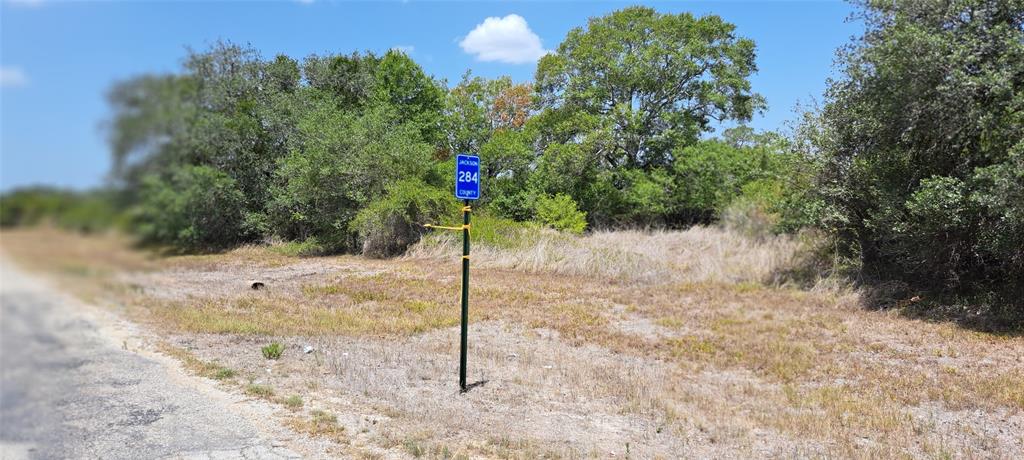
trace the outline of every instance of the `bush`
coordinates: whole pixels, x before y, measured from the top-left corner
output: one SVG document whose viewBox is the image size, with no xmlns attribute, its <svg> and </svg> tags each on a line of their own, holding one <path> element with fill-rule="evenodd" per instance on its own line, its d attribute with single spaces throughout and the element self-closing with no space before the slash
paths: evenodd
<svg viewBox="0 0 1024 460">
<path fill-rule="evenodd" d="M 672 177 L 665 170 L 655 169 L 649 172 L 634 169 L 622 171 L 622 177 L 627 184 L 622 193 L 624 207 L 621 217 L 629 222 L 642 225 L 655 225 L 665 223 L 665 219 L 673 212 L 671 198 L 674 189 Z"/>
<path fill-rule="evenodd" d="M 776 180 L 766 179 L 760 179 L 745 184 L 741 189 L 741 193 L 719 212 L 719 223 L 724 227 L 754 238 L 763 238 L 780 230 L 781 217 L 778 211 L 782 206 L 785 193 L 782 183 Z"/>
<path fill-rule="evenodd" d="M 362 241 L 362 253 L 367 256 L 381 258 L 399 254 L 418 241 L 427 229 L 423 225 L 429 223 L 437 223 L 445 218 L 454 216 L 458 204 L 450 194 L 438 188 L 430 186 L 418 180 L 404 180 L 389 186 L 384 197 L 372 203 L 360 212 L 352 223 Z"/>
<path fill-rule="evenodd" d="M 479 243 L 496 247 L 507 248 L 524 247 L 534 243 L 539 236 L 540 226 L 532 222 L 520 222 L 484 213 L 475 213 L 472 222 L 472 232 L 471 237 L 474 244 Z"/>
<path fill-rule="evenodd" d="M 721 141 L 709 140 L 676 151 L 676 159 L 673 170 L 679 190 L 674 200 L 684 222 L 707 222 L 712 220 L 736 197 L 740 195 L 743 185 L 755 179 L 758 173 L 757 158 L 745 149 L 737 148 Z"/>
<path fill-rule="evenodd" d="M 534 200 L 533 195 L 525 191 L 521 191 L 516 193 L 507 195 L 504 194 L 493 197 L 489 203 L 489 209 L 493 210 L 498 216 L 522 222 L 527 221 L 533 218 L 535 210 L 531 204 Z"/>
<path fill-rule="evenodd" d="M 292 151 L 281 162 L 277 174 L 281 184 L 273 188 L 270 209 L 271 219 L 278 235 L 286 239 L 303 240 L 314 236 L 328 252 L 355 251 L 359 246 L 358 225 L 353 225 L 353 218 L 375 198 L 385 194 L 387 185 L 408 178 L 425 178 L 433 173 L 430 145 L 419 140 L 419 128 L 411 123 L 399 123 L 393 110 L 380 106 L 357 116 L 337 111 L 332 102 L 328 101 L 318 106 L 298 123 L 306 145 Z"/>
<path fill-rule="evenodd" d="M 1024 46 L 1024 19 L 1018 2 L 972 0 L 934 5 L 917 2 L 864 2 L 865 35 L 839 54 L 843 77 L 830 82 L 820 130 L 828 135 L 815 147 L 823 162 L 817 186 L 830 217 L 825 223 L 834 231 L 848 255 L 860 258 L 867 278 L 878 282 L 893 281 L 909 284 L 915 292 L 983 298 L 993 293 L 1024 313 L 1024 249 L 1024 191 Z"/>
<path fill-rule="evenodd" d="M 135 216 L 137 231 L 145 242 L 172 245 L 184 251 L 202 251 L 222 249 L 236 244 L 246 238 L 242 229 L 244 196 L 236 187 L 235 181 L 219 170 L 206 166 L 185 166 L 175 170 L 167 180 L 152 175 L 144 180 L 141 202 Z"/>
<path fill-rule="evenodd" d="M 542 196 L 537 199 L 536 206 L 536 217 L 539 222 L 555 229 L 577 234 L 581 234 L 587 226 L 586 213 L 577 209 L 576 203 L 570 196 L 563 194 L 558 194 L 553 196 Z"/>
</svg>

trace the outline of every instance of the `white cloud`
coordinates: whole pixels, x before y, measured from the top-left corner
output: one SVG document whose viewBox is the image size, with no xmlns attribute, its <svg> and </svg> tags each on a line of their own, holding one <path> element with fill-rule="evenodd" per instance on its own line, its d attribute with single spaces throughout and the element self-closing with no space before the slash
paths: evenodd
<svg viewBox="0 0 1024 460">
<path fill-rule="evenodd" d="M 1 66 L 0 69 L 0 87 L 21 87 L 26 86 L 29 82 L 28 77 L 20 67 Z"/>
<path fill-rule="evenodd" d="M 525 19 L 517 14 L 511 14 L 502 18 L 496 17 L 489 17 L 475 27 L 459 44 L 466 53 L 473 54 L 479 61 L 495 61 L 515 64 L 530 63 L 534 62 L 549 52 L 543 48 L 540 38 L 530 29 Z"/>
</svg>

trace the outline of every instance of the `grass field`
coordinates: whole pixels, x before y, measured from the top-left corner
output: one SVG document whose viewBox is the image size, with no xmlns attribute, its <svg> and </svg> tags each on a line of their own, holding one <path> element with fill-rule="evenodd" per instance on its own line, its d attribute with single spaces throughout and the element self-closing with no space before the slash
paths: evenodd
<svg viewBox="0 0 1024 460">
<path fill-rule="evenodd" d="M 53 276 L 59 284 L 92 302 L 114 308 L 164 339 L 167 351 L 199 375 L 219 380 L 228 388 L 279 404 L 282 424 L 337 442 L 338 453 L 366 458 L 536 458 L 827 457 L 1020 458 L 1024 450 L 1024 338 L 1010 334 L 985 334 L 946 323 L 908 319 L 896 309 L 876 310 L 836 279 L 816 279 L 798 270 L 814 249 L 813 236 L 752 239 L 718 228 L 699 227 L 679 232 L 605 232 L 577 238 L 543 231 L 527 244 L 474 246 L 471 301 L 470 381 L 487 381 L 463 396 L 457 390 L 459 262 L 454 240 L 431 238 L 398 259 L 381 261 L 349 256 L 296 259 L 272 247 L 246 247 L 218 255 L 164 257 L 133 249 L 119 236 L 80 236 L 43 228 L 0 233 L 2 249 L 20 264 Z M 260 349 L 276 340 L 286 347 L 279 359 L 265 359 Z M 253 279 L 265 283 L 266 289 L 251 290 Z"/>
</svg>

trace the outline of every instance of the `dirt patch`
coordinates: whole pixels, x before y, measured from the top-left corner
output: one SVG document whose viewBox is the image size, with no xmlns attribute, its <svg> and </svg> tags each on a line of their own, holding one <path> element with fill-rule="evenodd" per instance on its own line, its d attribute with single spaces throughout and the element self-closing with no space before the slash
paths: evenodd
<svg viewBox="0 0 1024 460">
<path fill-rule="evenodd" d="M 624 455 L 628 452 L 641 458 L 670 458 L 682 452 L 705 455 L 763 452 L 781 454 L 798 441 L 773 434 L 753 438 L 746 435 L 753 426 L 740 427 L 686 415 L 700 412 L 699 405 L 725 403 L 706 391 L 708 381 L 727 381 L 710 373 L 689 377 L 671 363 L 617 354 L 596 346 L 573 347 L 565 343 L 556 332 L 494 322 L 474 324 L 471 329 L 470 382 L 487 382 L 462 395 L 457 386 L 458 330 L 453 328 L 397 340 L 336 338 L 284 339 L 288 350 L 279 361 L 264 360 L 257 350 L 269 339 L 212 335 L 174 338 L 174 342 L 206 360 L 232 363 L 251 381 L 273 387 L 279 394 L 301 394 L 308 407 L 326 408 L 337 413 L 347 433 L 354 433 L 353 446 L 386 445 L 419 433 L 430 445 L 447 447 L 454 452 L 479 453 L 502 443 L 523 446 L 564 457 Z M 750 375 L 729 384 L 745 385 Z M 316 351 L 304 354 L 305 346 L 312 346 Z"/>
<path fill-rule="evenodd" d="M 227 264 L 199 269 L 184 267 L 172 270 L 146 273 L 135 272 L 122 274 L 119 281 L 136 288 L 143 295 L 162 300 L 185 300 L 193 298 L 237 297 L 251 293 L 253 282 L 263 283 L 260 290 L 277 293 L 299 294 L 302 284 L 335 276 L 370 276 L 386 271 L 348 263 L 339 263 L 324 259 L 300 260 L 289 265 L 269 266 L 258 263 L 243 263 Z"/>
<path fill-rule="evenodd" d="M 499 268 L 474 268 L 471 315 L 470 381 L 487 381 L 464 396 L 457 392 L 458 262 L 447 259 L 414 258 L 380 261 L 349 257 L 284 259 L 250 248 L 223 255 L 148 262 L 145 269 L 110 271 L 106 279 L 125 305 L 137 305 L 137 318 L 158 333 L 171 334 L 173 345 L 196 356 L 198 373 L 222 380 L 241 393 L 251 386 L 250 397 L 276 404 L 285 422 L 327 438 L 347 455 L 378 458 L 483 456 L 505 458 L 630 456 L 639 458 L 714 457 L 1019 457 L 1024 450 L 1020 424 L 1024 405 L 1024 338 L 986 334 L 858 308 L 855 293 L 839 289 L 804 290 L 743 282 L 669 280 L 663 283 L 618 282 L 605 276 Z M 265 360 L 259 350 L 274 340 L 287 346 L 281 360 Z M 253 292 L 248 281 L 262 280 L 267 288 Z M 61 263 L 88 264 L 66 256 Z"/>
</svg>

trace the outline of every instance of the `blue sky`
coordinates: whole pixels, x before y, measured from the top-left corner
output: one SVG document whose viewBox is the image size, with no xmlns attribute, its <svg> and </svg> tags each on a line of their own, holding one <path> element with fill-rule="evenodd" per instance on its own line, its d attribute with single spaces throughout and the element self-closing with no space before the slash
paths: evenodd
<svg viewBox="0 0 1024 460">
<path fill-rule="evenodd" d="M 430 73 L 455 84 L 466 69 L 485 77 L 508 75 L 519 82 L 532 79 L 536 55 L 557 47 L 569 29 L 584 25 L 589 17 L 599 16 L 637 2 L 427 2 L 363 3 L 308 1 L 253 2 L 59 2 L 44 0 L 3 1 L 0 15 L 0 189 L 42 183 L 82 189 L 102 183 L 111 165 L 101 124 L 110 116 L 103 96 L 112 82 L 139 74 L 178 71 L 187 46 L 200 50 L 219 39 L 251 44 L 267 58 L 282 53 L 299 58 L 310 54 L 403 48 Z M 846 21 L 852 7 L 839 1 L 747 2 L 650 2 L 659 12 L 716 14 L 737 25 L 737 33 L 757 42 L 759 73 L 752 78 L 753 89 L 768 98 L 769 110 L 750 124 L 757 129 L 779 129 L 792 118 L 795 103 L 819 97 L 831 72 L 835 49 L 860 33 L 861 25 Z"/>
</svg>

